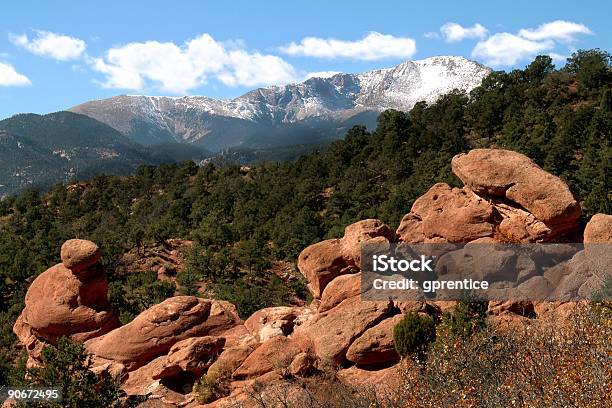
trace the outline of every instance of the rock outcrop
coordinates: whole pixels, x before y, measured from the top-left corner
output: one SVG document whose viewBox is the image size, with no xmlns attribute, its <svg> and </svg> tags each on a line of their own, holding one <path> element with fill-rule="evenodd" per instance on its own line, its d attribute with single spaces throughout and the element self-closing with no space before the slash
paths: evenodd
<svg viewBox="0 0 612 408">
<path fill-rule="evenodd" d="M 131 322 L 121 327 L 107 302 L 107 283 L 99 263 L 100 253 L 94 242 L 69 240 L 61 248 L 62 262 L 42 273 L 31 285 L 26 296 L 25 308 L 13 328 L 30 355 L 30 364 L 35 364 L 43 347 L 65 335 L 84 343 L 94 362 L 93 372 L 119 377 L 128 395 L 146 395 L 159 401 L 160 406 L 197 406 L 190 388 L 201 375 L 225 381 L 225 396 L 206 406 L 218 407 L 237 402 L 247 405 L 249 390 L 278 385 L 291 376 L 306 377 L 330 367 L 336 367 L 338 381 L 357 386 L 368 384 L 381 393 L 386 387 L 400 387 L 399 357 L 394 346 L 393 329 L 407 311 L 426 313 L 437 318 L 453 310 L 457 302 L 422 298 L 400 301 L 367 301 L 362 298 L 361 248 L 363 244 L 418 243 L 471 243 L 440 258 L 436 264 L 450 275 L 461 272 L 457 265 L 478 269 L 479 277 L 500 284 L 500 294 L 507 280 L 515 282 L 531 294 L 553 295 L 560 299 L 565 294 L 587 294 L 602 281 L 595 271 L 604 258 L 596 245 L 588 245 L 584 251 L 572 254 L 570 245 L 554 245 L 546 255 L 562 262 L 540 274 L 531 259 L 506 250 L 477 244 L 548 241 L 575 235 L 580 208 L 562 180 L 545 172 L 523 155 L 505 150 L 479 149 L 454 157 L 452 164 L 453 170 L 466 186 L 452 189 L 448 184 L 436 184 L 414 202 L 410 213 L 404 216 L 396 233 L 380 220 L 368 219 L 347 226 L 343 238 L 327 240 L 307 247 L 299 256 L 298 267 L 308 281 L 314 300 L 310 305 L 270 307 L 258 311 L 242 322 L 230 302 L 186 296 L 173 297 L 144 311 Z M 574 302 L 489 301 L 488 312 L 493 323 L 510 328 L 526 326 L 532 318 L 565 319 L 572 313 Z M 612 216 L 598 213 L 589 221 L 584 232 L 584 243 L 612 243 Z M 488 264 L 480 263 L 474 268 L 473 259 L 480 259 L 476 251 L 488 250 Z M 289 390 L 299 402 L 304 391 L 295 387 Z"/>
<path fill-rule="evenodd" d="M 403 317 L 402 313 L 384 320 L 375 326 L 367 330 L 351 344 L 347 351 L 346 358 L 353 363 L 360 365 L 377 365 L 399 361 L 399 356 L 395 349 L 393 338 L 393 329 Z"/>
<path fill-rule="evenodd" d="M 316 298 L 320 297 L 326 285 L 336 277 L 344 274 L 357 272 L 361 265 L 361 245 L 368 242 L 395 242 L 395 235 L 391 229 L 380 220 L 368 219 L 346 226 L 344 237 L 340 239 L 330 239 L 310 246 L 301 252 L 298 259 L 298 267 L 308 280 L 311 291 Z"/>
<path fill-rule="evenodd" d="M 461 189 L 453 188 L 443 183 L 438 183 L 429 189 L 429 191 L 415 201 L 410 213 L 403 218 L 397 231 L 398 235 L 403 242 L 413 243 L 428 242 L 468 242 L 482 237 L 493 236 L 494 230 L 492 205 L 466 188 Z"/>
<path fill-rule="evenodd" d="M 78 341 L 82 341 L 105 334 L 119 325 L 118 318 L 112 311 L 107 299 L 107 290 L 108 286 L 104 272 L 97 263 L 100 258 L 99 249 L 93 242 L 81 240 L 69 240 L 61 248 L 62 263 L 55 265 L 39 275 L 31 284 L 25 298 L 25 306 L 13 329 L 30 354 L 29 365 L 34 365 L 40 356 L 40 352 L 46 343 L 55 344 L 60 337 L 68 336 Z"/>
<path fill-rule="evenodd" d="M 435 185 L 414 203 L 410 213 L 403 218 L 397 231 L 400 240 L 409 243 L 432 242 L 451 242 L 458 243 L 469 242 L 489 236 L 500 242 L 526 242 L 549 241 L 575 232 L 580 214 L 580 207 L 567 186 L 561 179 L 544 171 L 526 156 L 512 151 L 496 149 L 475 149 L 468 153 L 455 156 L 452 161 L 452 171 L 466 184 L 462 189 L 452 188 L 446 184 L 440 183 Z"/>
<path fill-rule="evenodd" d="M 119 362 L 131 370 L 139 367 L 156 357 L 168 353 L 173 345 L 180 341 L 194 337 L 209 336 L 217 336 L 240 323 L 240 319 L 236 313 L 234 306 L 227 302 L 202 299 L 191 296 L 178 296 L 166 300 L 141 313 L 131 322 L 104 335 L 88 341 L 85 344 L 87 351 L 100 358 Z"/>
<path fill-rule="evenodd" d="M 549 240 L 575 230 L 581 213 L 580 206 L 565 183 L 559 178 L 543 170 L 527 157 L 514 151 L 497 149 L 476 149 L 464 154 L 459 154 L 452 159 L 452 170 L 464 183 L 469 189 L 482 196 L 501 200 L 515 207 L 524 209 L 546 225 L 550 231 L 544 238 Z"/>
</svg>

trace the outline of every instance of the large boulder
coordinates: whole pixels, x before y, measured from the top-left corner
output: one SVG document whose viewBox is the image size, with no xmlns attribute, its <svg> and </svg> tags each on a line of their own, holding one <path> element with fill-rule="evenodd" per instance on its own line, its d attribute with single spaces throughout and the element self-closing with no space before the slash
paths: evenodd
<svg viewBox="0 0 612 408">
<path fill-rule="evenodd" d="M 368 329 L 376 325 L 395 311 L 392 302 L 378 302 L 362 301 L 358 296 L 346 300 L 330 310 L 319 315 L 315 321 L 296 329 L 295 335 L 308 337 L 312 341 L 315 355 L 325 363 L 340 364 L 344 363 L 347 351 L 352 343 Z"/>
<path fill-rule="evenodd" d="M 320 304 L 318 310 L 321 313 L 331 309 L 339 304 L 346 299 L 361 295 L 361 273 L 357 273 L 355 274 L 348 274 L 337 277 L 328 284 L 323 291 Z"/>
<path fill-rule="evenodd" d="M 493 213 L 493 206 L 488 202 L 467 189 L 452 188 L 444 183 L 437 183 L 415 201 L 410 212 L 402 220 L 396 232 L 401 241 L 409 243 L 434 242 L 467 242 L 484 237 L 493 236 L 494 232 Z"/>
<path fill-rule="evenodd" d="M 183 372 L 188 372 L 193 374 L 198 377 L 202 375 L 212 364 L 223 348 L 225 341 L 223 337 L 205 336 L 185 339 L 173 345 L 160 367 L 152 375 L 152 379 L 170 378 L 174 377 Z"/>
<path fill-rule="evenodd" d="M 550 229 L 547 240 L 563 235 L 576 229 L 581 212 L 579 204 L 573 196 L 568 187 L 561 179 L 543 170 L 527 157 L 514 151 L 495 149 L 474 149 L 467 153 L 456 155 L 452 160 L 452 170 L 463 182 L 465 186 L 480 196 L 499 199 L 516 207 L 523 208 L 544 224 Z"/>
<path fill-rule="evenodd" d="M 61 256 L 66 264 L 62 263 L 54 266 L 42 273 L 32 282 L 25 296 L 25 306 L 13 329 L 30 354 L 33 360 L 37 359 L 45 343 L 55 344 L 60 337 L 68 336 L 80 342 L 106 333 L 119 325 L 119 320 L 112 310 L 107 298 L 108 284 L 103 270 L 97 262 L 100 256 L 97 246 L 90 241 L 78 240 L 70 240 L 62 247 Z"/>
<path fill-rule="evenodd" d="M 265 342 L 261 345 L 247 357 L 238 369 L 233 373 L 233 377 L 237 380 L 255 378 L 272 371 L 281 371 L 289 368 L 292 362 L 297 355 L 304 352 L 308 352 L 310 348 L 310 343 L 305 338 L 289 338 L 280 336 L 273 338 Z"/>
<path fill-rule="evenodd" d="M 403 314 L 399 314 L 384 320 L 375 326 L 367 330 L 356 340 L 352 343 L 347 352 L 346 358 L 350 361 L 360 365 L 367 365 L 382 364 L 397 361 L 399 361 L 399 356 L 395 349 L 393 337 L 393 332 L 394 328 L 397 324 L 403 318 Z"/>
<path fill-rule="evenodd" d="M 171 298 L 144 311 L 131 322 L 100 337 L 92 339 L 85 343 L 87 351 L 98 357 L 122 363 L 129 371 L 141 366 L 156 357 L 167 353 L 173 345 L 180 341 L 191 337 L 210 336 L 220 336 L 226 331 L 239 324 L 240 320 L 233 306 L 227 302 L 202 299 L 191 296 L 180 296 Z"/>
<path fill-rule="evenodd" d="M 307 278 L 309 287 L 315 298 L 320 298 L 325 286 L 335 278 L 344 274 L 357 272 L 361 266 L 361 246 L 365 243 L 371 242 L 382 243 L 395 241 L 395 235 L 391 229 L 380 220 L 368 219 L 353 224 L 346 227 L 344 237 L 340 239 L 332 239 L 313 244 L 302 251 L 298 259 L 298 267 L 302 274 Z"/>
<path fill-rule="evenodd" d="M 587 224 L 584 231 L 584 243 L 612 243 L 612 215 L 598 213 L 592 216 L 592 217 Z"/>
</svg>

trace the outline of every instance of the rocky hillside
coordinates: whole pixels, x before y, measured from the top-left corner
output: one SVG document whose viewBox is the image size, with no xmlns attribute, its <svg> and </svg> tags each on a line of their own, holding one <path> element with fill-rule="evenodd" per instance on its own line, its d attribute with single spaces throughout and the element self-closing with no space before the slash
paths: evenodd
<svg viewBox="0 0 612 408">
<path fill-rule="evenodd" d="M 361 259 L 360 246 L 369 242 L 488 242 L 493 243 L 555 241 L 575 237 L 581 208 L 562 180 L 544 171 L 522 154 L 505 150 L 479 149 L 453 157 L 452 169 L 465 185 L 460 190 L 439 182 L 418 199 L 395 232 L 381 220 L 367 219 L 347 226 L 342 238 L 322 241 L 304 249 L 298 259 L 299 269 L 308 281 L 314 300 L 307 306 L 264 308 L 242 321 L 230 302 L 187 296 L 172 297 L 144 311 L 128 324 L 120 326 L 107 300 L 107 283 L 99 263 L 100 253 L 95 243 L 81 240 L 68 240 L 61 248 L 62 262 L 38 276 L 29 287 L 24 309 L 13 328 L 29 355 L 28 366 L 35 366 L 41 362 L 41 350 L 48 344 L 55 344 L 62 335 L 84 343 L 86 349 L 93 357 L 95 374 L 120 377 L 124 391 L 131 396 L 144 396 L 146 406 L 222 407 L 227 406 L 278 406 L 278 397 L 291 406 L 305 406 L 312 396 L 305 380 L 333 367 L 338 383 L 353 386 L 368 384 L 381 393 L 380 385 L 394 384 L 402 379 L 404 369 L 394 343 L 393 329 L 407 312 L 417 312 L 438 321 L 443 313 L 453 309 L 455 302 L 399 301 L 370 302 L 362 300 L 360 280 Z M 488 304 L 488 321 L 495 327 L 519 329 L 543 320 L 566 319 L 576 311 L 576 304 L 539 302 L 492 302 Z M 553 275 L 533 276 L 526 283 L 545 280 L 570 292 L 580 291 L 585 281 L 574 278 L 591 266 L 588 253 L 582 250 Z M 591 219 L 584 232 L 584 243 L 612 243 L 612 215 L 598 214 Z M 203 384 L 223 377 L 223 388 L 218 384 L 203 393 Z M 605 389 L 595 387 L 588 391 L 604 399 Z M 609 339 L 603 345 L 610 351 Z"/>
<path fill-rule="evenodd" d="M 64 183 L 77 178 L 88 178 L 101 173 L 124 175 L 130 174 L 139 166 L 147 164 L 151 165 L 174 161 L 178 159 L 194 159 L 206 157 L 206 153 L 192 147 L 188 153 L 182 145 L 162 146 L 155 148 L 147 148 L 130 140 L 116 130 L 87 116 L 68 112 L 58 112 L 45 115 L 22 114 L 0 121 L 0 197 L 17 192 L 29 187 L 45 189 L 56 183 Z"/>
<path fill-rule="evenodd" d="M 377 114 L 386 109 L 410 110 L 418 101 L 435 102 L 437 98 L 455 89 L 469 91 L 479 84 L 492 70 L 465 58 L 444 56 L 415 61 L 407 61 L 395 67 L 371 71 L 360 74 L 337 74 L 329 78 L 311 78 L 302 83 L 258 89 L 231 100 L 219 100 L 201 96 L 171 97 L 131 96 L 119 96 L 104 100 L 92 101 L 70 108 L 70 111 L 87 115 L 109 125 L 139 143 L 148 144 L 171 141 L 200 145 L 214 151 L 232 147 L 255 148 L 317 143 L 338 138 L 354 123 L 374 127 Z"/>
</svg>

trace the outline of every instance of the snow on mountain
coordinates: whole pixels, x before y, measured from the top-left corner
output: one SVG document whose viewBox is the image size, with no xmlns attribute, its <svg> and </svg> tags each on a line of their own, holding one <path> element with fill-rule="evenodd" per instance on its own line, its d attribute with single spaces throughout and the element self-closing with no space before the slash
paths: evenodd
<svg viewBox="0 0 612 408">
<path fill-rule="evenodd" d="M 314 77 L 300 83 L 256 89 L 234 99 L 220 100 L 202 96 L 169 97 L 159 96 L 125 95 L 87 102 L 68 110 L 87 115 L 107 124 L 140 143 L 151 144 L 168 141 L 195 143 L 214 150 L 235 146 L 261 146 L 282 145 L 308 142 L 308 130 L 320 136 L 333 130 L 344 131 L 345 125 L 366 112 L 376 113 L 389 108 L 407 111 L 420 101 L 433 102 L 440 96 L 454 89 L 469 91 L 480 84 L 483 78 L 491 72 L 489 68 L 461 57 L 441 56 L 415 61 L 407 61 L 395 67 L 356 74 L 337 74 L 326 78 Z M 289 134 L 297 128 L 290 125 L 300 125 L 297 140 Z"/>
</svg>

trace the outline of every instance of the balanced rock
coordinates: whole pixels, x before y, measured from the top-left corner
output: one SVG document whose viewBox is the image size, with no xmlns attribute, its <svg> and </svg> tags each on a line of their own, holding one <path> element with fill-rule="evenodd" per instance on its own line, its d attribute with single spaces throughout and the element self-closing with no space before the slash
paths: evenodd
<svg viewBox="0 0 612 408">
<path fill-rule="evenodd" d="M 452 160 L 452 170 L 470 190 L 481 196 L 497 198 L 516 207 L 520 207 L 532 214 L 538 220 L 544 223 L 550 230 L 547 240 L 575 230 L 581 212 L 579 204 L 573 196 L 568 187 L 561 179 L 543 170 L 526 156 L 513 151 L 497 149 L 474 149 L 467 153 L 456 155 Z"/>
<path fill-rule="evenodd" d="M 368 219 L 353 224 L 346 227 L 344 237 L 340 239 L 332 239 L 313 244 L 302 251 L 298 259 L 298 267 L 302 274 L 307 278 L 309 287 L 315 298 L 320 298 L 325 286 L 336 277 L 344 274 L 357 272 L 361 266 L 361 244 L 372 242 L 381 243 L 395 242 L 395 235 L 391 229 L 380 220 Z"/>
<path fill-rule="evenodd" d="M 219 336 L 227 330 L 239 324 L 240 320 L 233 305 L 227 302 L 201 299 L 191 296 L 179 296 L 168 299 L 146 310 L 139 315 L 131 322 L 100 337 L 95 338 L 84 343 L 88 352 L 98 357 L 119 362 L 125 365 L 128 370 L 132 370 L 141 366 L 156 357 L 167 353 L 173 345 L 180 341 L 191 337 L 212 336 Z"/>
<path fill-rule="evenodd" d="M 112 311 L 107 298 L 108 286 L 104 272 L 98 264 L 99 252 L 96 245 L 92 242 L 79 240 L 69 240 L 62 248 L 62 256 L 73 270 L 62 263 L 54 266 L 42 273 L 32 282 L 25 296 L 25 306 L 13 329 L 30 354 L 30 357 L 36 360 L 45 343 L 55 344 L 60 337 L 68 336 L 80 342 L 106 333 L 119 325 L 118 318 Z"/>
<path fill-rule="evenodd" d="M 87 268 L 95 264 L 100 259 L 101 255 L 100 251 L 97 245 L 90 241 L 78 239 L 71 239 L 64 243 L 61 248 L 61 260 L 65 267 L 75 272 L 77 272 Z"/>
</svg>

